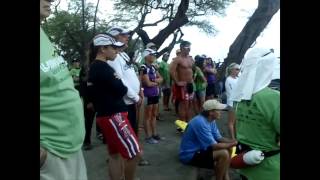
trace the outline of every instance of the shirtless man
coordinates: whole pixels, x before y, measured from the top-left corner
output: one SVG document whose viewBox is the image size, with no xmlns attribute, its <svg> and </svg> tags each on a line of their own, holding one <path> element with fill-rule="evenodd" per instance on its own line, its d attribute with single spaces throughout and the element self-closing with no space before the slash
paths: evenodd
<svg viewBox="0 0 320 180">
<path fill-rule="evenodd" d="M 192 100 L 194 95 L 193 84 L 193 75 L 192 66 L 194 61 L 193 60 L 191 56 L 189 56 L 190 48 L 191 43 L 187 41 L 180 42 L 180 46 L 181 54 L 182 55 L 175 57 L 170 65 L 170 74 L 173 79 L 175 88 L 176 88 L 177 92 L 177 99 L 180 103 L 179 104 L 179 119 L 188 122 L 191 118 L 191 113 L 190 109 L 192 106 Z"/>
</svg>

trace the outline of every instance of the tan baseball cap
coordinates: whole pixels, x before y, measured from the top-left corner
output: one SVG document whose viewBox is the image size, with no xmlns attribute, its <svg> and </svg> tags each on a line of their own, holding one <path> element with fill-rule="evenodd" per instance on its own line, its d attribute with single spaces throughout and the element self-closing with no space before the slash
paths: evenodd
<svg viewBox="0 0 320 180">
<path fill-rule="evenodd" d="M 205 101 L 203 105 L 203 109 L 207 111 L 214 110 L 224 110 L 228 107 L 227 106 L 226 104 L 223 104 L 216 100 L 213 99 Z"/>
</svg>

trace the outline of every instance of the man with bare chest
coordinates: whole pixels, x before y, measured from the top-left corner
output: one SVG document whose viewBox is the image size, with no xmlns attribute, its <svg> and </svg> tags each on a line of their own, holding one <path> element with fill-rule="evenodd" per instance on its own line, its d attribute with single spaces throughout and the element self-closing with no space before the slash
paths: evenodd
<svg viewBox="0 0 320 180">
<path fill-rule="evenodd" d="M 175 86 L 177 92 L 176 97 L 179 102 L 180 102 L 179 107 L 179 119 L 188 122 L 191 118 L 191 113 L 190 108 L 192 108 L 192 100 L 194 95 L 193 82 L 193 75 L 192 66 L 194 61 L 193 60 L 191 56 L 189 56 L 190 48 L 191 43 L 187 41 L 182 41 L 180 44 L 181 55 L 174 58 L 171 64 L 170 65 L 170 74 L 174 82 L 174 86 Z"/>
</svg>

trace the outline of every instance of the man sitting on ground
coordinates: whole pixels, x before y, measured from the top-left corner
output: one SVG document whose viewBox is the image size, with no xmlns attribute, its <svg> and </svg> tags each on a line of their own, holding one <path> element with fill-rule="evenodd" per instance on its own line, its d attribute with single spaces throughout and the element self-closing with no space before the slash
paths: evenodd
<svg viewBox="0 0 320 180">
<path fill-rule="evenodd" d="M 219 103 L 217 100 L 207 100 L 203 105 L 203 112 L 195 117 L 189 122 L 187 127 L 183 135 L 180 147 L 179 157 L 182 162 L 186 164 L 192 165 L 201 168 L 205 168 L 214 170 L 216 175 L 216 180 L 228 180 L 230 179 L 228 171 L 230 160 L 230 156 L 231 148 L 237 144 L 237 141 L 229 139 L 222 137 L 218 128 L 215 121 L 220 118 L 220 110 L 226 109 L 227 105 Z"/>
</svg>

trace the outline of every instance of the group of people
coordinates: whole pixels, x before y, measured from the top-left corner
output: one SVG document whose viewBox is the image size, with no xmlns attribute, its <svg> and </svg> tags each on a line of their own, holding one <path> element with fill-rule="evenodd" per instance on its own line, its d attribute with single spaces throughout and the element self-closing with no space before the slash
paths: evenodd
<svg viewBox="0 0 320 180">
<path fill-rule="evenodd" d="M 108 165 L 110 178 L 114 180 L 119 179 L 134 180 L 137 163 L 148 164 L 142 157 L 142 151 L 141 144 L 138 139 L 138 123 L 140 107 L 144 104 L 144 127 L 146 135 L 146 142 L 152 144 L 157 143 L 164 138 L 158 134 L 156 126 L 156 117 L 158 112 L 159 92 L 163 79 L 158 70 L 153 64 L 157 54 L 155 50 L 148 48 L 143 52 L 144 63 L 139 68 L 138 74 L 136 70 L 136 63 L 124 51 L 128 46 L 130 31 L 116 27 L 110 29 L 106 32 L 95 36 L 90 43 L 88 61 L 80 69 L 79 62 L 74 62 L 74 66 L 69 72 L 67 63 L 63 58 L 55 53 L 54 45 L 50 42 L 48 37 L 42 29 L 40 24 L 40 77 L 40 126 L 40 179 L 87 179 L 86 168 L 82 153 L 81 146 L 86 150 L 91 149 L 91 129 L 95 117 L 98 131 L 102 135 L 104 143 L 107 144 L 109 155 Z M 52 1 L 40 0 L 40 22 L 50 15 L 50 6 Z"/>
<path fill-rule="evenodd" d="M 191 120 L 188 124 L 184 133 L 181 143 L 179 155 L 180 159 L 183 163 L 203 168 L 213 169 L 216 173 L 216 179 L 221 180 L 226 180 L 230 179 L 228 172 L 231 163 L 241 159 L 244 165 L 246 161 L 246 153 L 253 151 L 261 152 L 260 157 L 263 156 L 263 160 L 255 164 L 249 164 L 239 167 L 239 171 L 243 180 L 273 180 L 280 179 L 280 87 L 276 82 L 280 81 L 279 69 L 277 65 L 279 65 L 278 60 L 270 49 L 264 48 L 253 48 L 248 51 L 241 64 L 231 63 L 227 68 L 227 72 L 225 85 L 227 97 L 227 104 L 223 104 L 215 99 L 211 99 L 204 102 L 202 106 L 202 112 Z M 228 111 L 228 125 L 231 138 L 222 137 L 219 129 L 216 124 L 216 120 L 220 120 L 220 111 Z M 236 147 L 236 152 L 239 157 L 231 158 L 232 151 L 232 147 Z"/>
<path fill-rule="evenodd" d="M 191 43 L 187 41 L 182 41 L 174 59 L 168 64 L 170 54 L 166 53 L 162 56 L 162 63 L 157 62 L 158 53 L 156 45 L 152 43 L 147 44 L 142 54 L 143 61 L 139 64 L 133 54 L 125 52 L 131 32 L 121 27 L 112 27 L 106 32 L 95 35 L 89 45 L 89 54 L 88 61 L 80 68 L 78 63 L 69 71 L 66 61 L 60 56 L 56 54 L 54 46 L 40 26 L 40 179 L 76 179 L 87 180 L 86 167 L 81 148 L 87 150 L 91 149 L 91 128 L 96 117 L 97 131 L 107 146 L 109 157 L 108 165 L 110 178 L 114 180 L 134 180 L 137 164 L 149 164 L 142 156 L 143 150 L 138 138 L 139 132 L 140 110 L 144 108 L 144 116 L 143 125 L 145 133 L 145 142 L 149 144 L 156 144 L 165 139 L 157 130 L 157 120 L 159 116 L 159 101 L 162 94 L 164 111 L 170 111 L 170 95 L 179 119 L 189 123 L 183 135 L 179 153 L 180 160 L 184 163 L 216 170 L 217 179 L 229 179 L 228 170 L 230 159 L 230 148 L 237 145 L 241 144 L 267 152 L 276 150 L 280 148 L 279 112 L 279 91 L 272 90 L 267 87 L 272 79 L 273 69 L 263 67 L 271 65 L 272 53 L 260 55 L 258 51 L 251 56 L 250 52 L 243 62 L 241 75 L 238 79 L 240 65 L 232 64 L 228 67 L 225 85 L 229 106 L 220 103 L 217 99 L 221 92 L 217 92 L 218 83 L 216 66 L 212 59 L 203 55 L 194 57 L 190 56 Z M 261 165 L 244 170 L 241 174 L 250 179 L 257 179 L 256 172 L 267 174 L 271 177 L 277 177 L 278 173 L 265 172 L 265 168 L 278 165 L 279 153 L 264 161 Z M 228 110 L 230 130 L 232 135 L 230 139 L 222 137 L 215 122 L 220 118 L 220 110 Z M 52 1 L 40 0 L 40 22 L 50 15 L 50 6 Z M 270 138 L 276 136 L 278 141 L 274 142 Z M 256 67 L 253 71 L 253 63 Z"/>
</svg>

